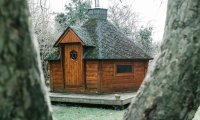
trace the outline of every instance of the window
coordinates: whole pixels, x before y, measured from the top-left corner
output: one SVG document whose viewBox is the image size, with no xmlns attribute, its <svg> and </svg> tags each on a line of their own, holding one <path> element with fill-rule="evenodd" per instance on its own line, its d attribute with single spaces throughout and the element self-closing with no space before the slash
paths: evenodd
<svg viewBox="0 0 200 120">
<path fill-rule="evenodd" d="M 132 65 L 117 65 L 117 73 L 129 73 L 133 72 L 133 68 Z"/>
<path fill-rule="evenodd" d="M 76 60 L 78 56 L 78 53 L 74 50 L 73 49 L 70 53 L 70 57 L 72 60 Z"/>
</svg>

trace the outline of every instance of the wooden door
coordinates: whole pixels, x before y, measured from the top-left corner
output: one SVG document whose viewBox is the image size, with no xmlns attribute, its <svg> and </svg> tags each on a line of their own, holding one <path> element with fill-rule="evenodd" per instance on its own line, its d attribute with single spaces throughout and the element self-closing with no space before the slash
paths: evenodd
<svg viewBox="0 0 200 120">
<path fill-rule="evenodd" d="M 81 44 L 66 44 L 64 50 L 65 55 L 64 60 L 64 66 L 65 70 L 64 68 L 65 76 L 65 86 L 66 88 L 77 87 L 82 87 L 83 85 L 83 64 L 82 60 L 83 48 Z"/>
</svg>

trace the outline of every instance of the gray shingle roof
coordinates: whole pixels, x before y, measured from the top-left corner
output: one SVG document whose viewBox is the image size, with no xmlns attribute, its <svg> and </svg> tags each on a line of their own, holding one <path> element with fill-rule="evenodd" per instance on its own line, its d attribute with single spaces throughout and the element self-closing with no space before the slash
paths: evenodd
<svg viewBox="0 0 200 120">
<path fill-rule="evenodd" d="M 74 26 L 70 26 L 70 27 L 80 38 L 84 43 L 86 46 L 95 46 L 95 44 L 91 38 L 90 38 L 89 34 L 85 28 L 81 27 Z"/>
<path fill-rule="evenodd" d="M 58 48 L 53 48 L 53 49 L 45 59 L 46 60 L 51 60 L 49 61 L 54 60 L 60 60 L 60 49 Z"/>
<path fill-rule="evenodd" d="M 96 47 L 94 48 L 86 49 L 84 55 L 84 59 L 150 59 L 152 58 L 148 55 L 131 40 L 122 33 L 113 25 L 108 21 L 106 20 L 91 19 L 87 21 L 82 27 L 85 27 L 89 33 L 91 38 L 95 41 L 96 45 Z"/>
<path fill-rule="evenodd" d="M 83 59 L 152 59 L 151 57 L 140 48 L 131 40 L 121 32 L 113 25 L 107 20 L 105 19 L 89 19 L 89 20 L 85 22 L 82 26 L 78 27 L 72 26 L 68 27 L 70 28 L 78 35 L 85 45 Z M 53 60 L 53 59 L 57 60 L 60 56 L 59 51 L 54 53 L 53 53 L 49 56 L 47 60 Z M 68 28 L 64 31 L 66 32 Z M 89 46 L 93 46 L 94 47 L 89 47 Z"/>
</svg>

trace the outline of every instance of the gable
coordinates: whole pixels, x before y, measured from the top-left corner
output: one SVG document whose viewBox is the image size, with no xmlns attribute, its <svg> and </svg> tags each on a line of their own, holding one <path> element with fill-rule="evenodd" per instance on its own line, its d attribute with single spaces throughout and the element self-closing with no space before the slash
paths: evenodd
<svg viewBox="0 0 200 120">
<path fill-rule="evenodd" d="M 80 43 L 80 41 L 83 45 L 83 43 L 77 35 L 70 29 L 66 32 L 66 33 L 61 39 L 60 43 Z"/>
<path fill-rule="evenodd" d="M 85 45 L 78 35 L 70 28 L 68 29 L 63 33 L 55 44 L 54 46 L 58 46 L 58 44 L 63 43 L 82 43 L 80 44 Z"/>
</svg>

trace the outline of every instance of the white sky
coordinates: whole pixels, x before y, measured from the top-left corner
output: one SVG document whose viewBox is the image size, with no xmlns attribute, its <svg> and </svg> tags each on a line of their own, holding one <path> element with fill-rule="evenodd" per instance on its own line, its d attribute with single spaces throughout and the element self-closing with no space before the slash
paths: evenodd
<svg viewBox="0 0 200 120">
<path fill-rule="evenodd" d="M 118 2 L 121 4 L 127 5 L 127 4 L 132 6 L 132 10 L 139 14 L 140 25 L 146 26 L 151 25 L 154 27 L 153 39 L 156 41 L 160 41 L 162 38 L 164 30 L 165 20 L 166 14 L 167 0 L 121 0 L 122 2 L 123 3 Z M 64 10 L 64 5 L 70 0 L 50 0 L 50 8 L 52 11 L 53 12 L 63 12 Z M 114 2 L 112 1 L 120 1 L 118 0 L 99 0 L 100 2 L 100 7 L 105 8 L 106 8 Z"/>
</svg>

